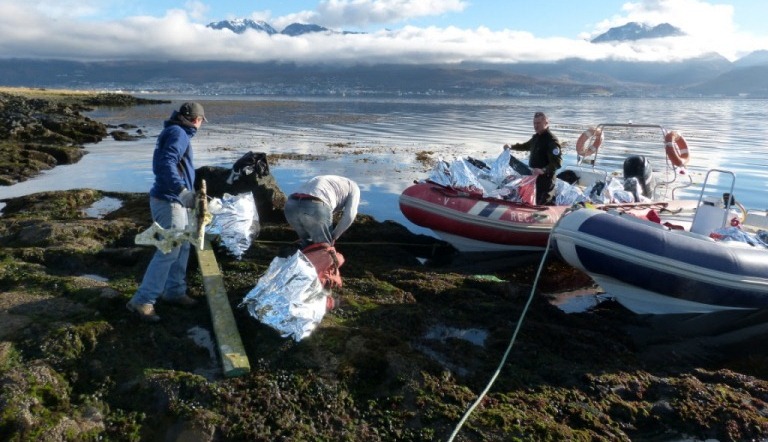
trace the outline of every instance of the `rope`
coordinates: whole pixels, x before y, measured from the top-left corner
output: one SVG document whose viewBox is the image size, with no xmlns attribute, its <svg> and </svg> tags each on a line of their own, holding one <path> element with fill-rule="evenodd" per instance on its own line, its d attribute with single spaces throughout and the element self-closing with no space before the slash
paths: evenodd
<svg viewBox="0 0 768 442">
<path fill-rule="evenodd" d="M 421 244 L 407 243 L 385 242 L 349 242 L 345 241 L 335 243 L 343 246 L 352 245 L 373 245 L 380 246 L 387 245 L 396 246 L 419 247 L 438 247 L 441 245 L 435 244 Z M 251 242 L 265 244 L 293 244 L 297 241 L 281 241 L 259 240 L 255 240 Z"/>
<path fill-rule="evenodd" d="M 495 372 L 484 389 L 475 401 L 467 410 L 449 438 L 447 442 L 452 442 L 471 414 L 484 398 L 500 374 L 501 370 L 505 364 L 510 353 L 519 331 L 522 325 L 523 320 L 531 304 L 537 287 L 540 276 L 547 258 L 551 243 L 552 235 L 550 234 L 546 248 L 541 261 L 532 287 L 528 299 L 518 320 L 517 324 L 507 348 Z"/>
</svg>

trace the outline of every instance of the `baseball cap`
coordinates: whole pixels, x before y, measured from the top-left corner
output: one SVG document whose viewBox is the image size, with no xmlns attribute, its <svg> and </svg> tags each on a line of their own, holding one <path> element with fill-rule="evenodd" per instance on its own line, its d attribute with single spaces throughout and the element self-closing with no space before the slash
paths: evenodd
<svg viewBox="0 0 768 442">
<path fill-rule="evenodd" d="M 204 108 L 200 103 L 194 102 L 186 102 L 179 108 L 179 113 L 185 117 L 188 118 L 202 117 L 204 121 L 208 121 L 205 117 L 204 112 Z"/>
</svg>

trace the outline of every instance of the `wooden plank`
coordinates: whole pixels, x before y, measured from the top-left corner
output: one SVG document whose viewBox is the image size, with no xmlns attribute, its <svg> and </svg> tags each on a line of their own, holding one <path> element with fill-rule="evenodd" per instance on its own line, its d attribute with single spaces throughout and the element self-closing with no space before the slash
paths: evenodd
<svg viewBox="0 0 768 442">
<path fill-rule="evenodd" d="M 250 366 L 225 289 L 222 275 L 209 241 L 205 239 L 203 249 L 196 248 L 199 263 L 206 295 L 211 313 L 214 331 L 225 377 L 236 377 L 250 372 Z"/>
</svg>

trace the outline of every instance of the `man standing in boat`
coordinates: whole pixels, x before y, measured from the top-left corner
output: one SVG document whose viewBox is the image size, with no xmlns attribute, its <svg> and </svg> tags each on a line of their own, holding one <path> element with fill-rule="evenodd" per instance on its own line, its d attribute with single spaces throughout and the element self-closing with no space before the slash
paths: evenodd
<svg viewBox="0 0 768 442">
<path fill-rule="evenodd" d="M 529 164 L 533 175 L 537 176 L 536 183 L 536 204 L 541 205 L 555 205 L 555 173 L 562 165 L 562 158 L 561 145 L 558 139 L 549 129 L 549 121 L 544 112 L 535 112 L 533 120 L 533 125 L 535 132 L 531 139 L 523 143 L 505 144 L 503 148 L 518 151 L 530 151 Z"/>
</svg>

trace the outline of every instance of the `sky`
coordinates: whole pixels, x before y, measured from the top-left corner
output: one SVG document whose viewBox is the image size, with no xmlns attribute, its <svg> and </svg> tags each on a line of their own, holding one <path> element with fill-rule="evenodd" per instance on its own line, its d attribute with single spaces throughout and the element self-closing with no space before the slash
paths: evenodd
<svg viewBox="0 0 768 442">
<path fill-rule="evenodd" d="M 732 61 L 756 50 L 768 50 L 768 0 L 703 1 L 699 0 L 586 1 L 570 0 L 525 1 L 513 0 L 191 0 L 0 0 L 0 58 L 49 58 L 86 61 L 119 60 L 223 60 L 261 62 L 266 61 L 339 64 L 488 62 L 493 63 L 550 62 L 572 57 L 645 61 L 678 61 L 715 51 Z M 293 37 L 253 32 L 238 35 L 226 30 L 214 30 L 205 26 L 214 21 L 245 18 L 265 21 L 279 31 L 293 22 L 318 24 L 335 31 L 351 31 L 355 33 L 322 33 Z M 682 30 L 686 36 L 630 42 L 593 44 L 588 40 L 612 28 L 632 21 L 649 25 L 668 23 Z"/>
</svg>

